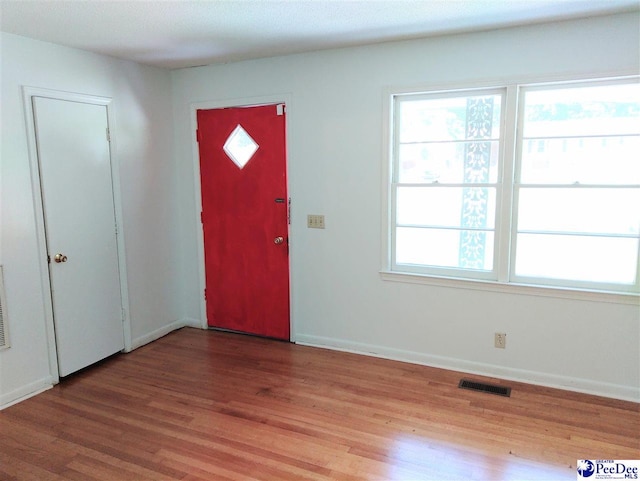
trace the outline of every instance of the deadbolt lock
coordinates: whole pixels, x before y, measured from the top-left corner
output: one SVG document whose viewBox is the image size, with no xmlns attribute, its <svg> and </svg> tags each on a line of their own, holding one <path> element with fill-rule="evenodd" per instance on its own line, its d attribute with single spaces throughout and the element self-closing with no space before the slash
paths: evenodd
<svg viewBox="0 0 640 481">
<path fill-rule="evenodd" d="M 278 245 L 283 243 L 284 242 L 284 238 L 280 236 L 274 239 L 274 244 Z"/>
</svg>

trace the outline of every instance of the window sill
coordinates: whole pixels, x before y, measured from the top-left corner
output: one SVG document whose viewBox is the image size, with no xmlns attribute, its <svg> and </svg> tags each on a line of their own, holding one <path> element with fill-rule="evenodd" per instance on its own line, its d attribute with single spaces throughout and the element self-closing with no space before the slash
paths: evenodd
<svg viewBox="0 0 640 481">
<path fill-rule="evenodd" d="M 612 303 L 617 304 L 636 305 L 640 304 L 640 295 L 633 293 L 619 293 L 561 288 L 553 286 L 539 286 L 511 283 L 502 283 L 494 281 L 460 279 L 456 278 L 448 278 L 409 273 L 404 273 L 388 271 L 380 271 L 381 278 L 385 281 L 430 285 L 442 287 L 488 291 L 522 295 L 558 298 L 587 301 Z"/>
</svg>

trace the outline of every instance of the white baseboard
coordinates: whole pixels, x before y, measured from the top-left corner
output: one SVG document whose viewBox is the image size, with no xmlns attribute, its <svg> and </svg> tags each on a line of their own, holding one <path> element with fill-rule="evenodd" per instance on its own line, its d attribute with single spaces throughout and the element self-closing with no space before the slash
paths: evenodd
<svg viewBox="0 0 640 481">
<path fill-rule="evenodd" d="M 203 323 L 201 320 L 189 318 L 186 318 L 182 319 L 183 324 L 184 322 L 185 327 L 190 327 L 202 329 L 206 329 L 206 323 Z"/>
<path fill-rule="evenodd" d="M 21 387 L 18 389 L 5 394 L 0 397 L 0 410 L 2 410 L 47 390 L 53 387 L 53 378 L 49 376 Z"/>
<path fill-rule="evenodd" d="M 132 340 L 131 351 L 156 340 L 170 333 L 171 332 L 184 327 L 192 327 L 201 329 L 202 325 L 201 321 L 195 319 L 186 318 L 178 320 L 149 333 Z"/>
<path fill-rule="evenodd" d="M 330 349 L 423 365 L 466 373 L 561 389 L 635 402 L 640 402 L 640 389 L 629 386 L 606 383 L 580 378 L 576 378 L 520 369 L 516 369 L 440 356 L 431 355 L 412 351 L 408 351 L 338 339 L 309 335 L 297 334 L 296 343 L 303 345 Z"/>
</svg>

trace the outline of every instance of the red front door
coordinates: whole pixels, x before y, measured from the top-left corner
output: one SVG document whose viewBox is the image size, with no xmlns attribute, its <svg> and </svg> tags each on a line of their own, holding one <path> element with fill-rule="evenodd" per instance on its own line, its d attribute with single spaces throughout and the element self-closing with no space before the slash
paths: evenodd
<svg viewBox="0 0 640 481">
<path fill-rule="evenodd" d="M 197 110 L 198 138 L 199 142 L 206 283 L 206 305 L 208 326 L 286 340 L 290 339 L 289 302 L 288 237 L 288 201 L 286 183 L 285 117 L 283 105 L 261 106 L 203 110 Z"/>
</svg>

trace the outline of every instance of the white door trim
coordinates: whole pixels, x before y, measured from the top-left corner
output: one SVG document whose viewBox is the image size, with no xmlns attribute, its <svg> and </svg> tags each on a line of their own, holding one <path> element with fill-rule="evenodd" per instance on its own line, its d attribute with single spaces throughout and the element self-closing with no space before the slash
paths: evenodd
<svg viewBox="0 0 640 481">
<path fill-rule="evenodd" d="M 110 153 L 114 208 L 117 232 L 117 242 L 120 289 L 122 306 L 124 343 L 125 351 L 131 351 L 131 326 L 129 314 L 129 304 L 122 209 L 118 163 L 115 158 L 115 140 L 114 129 L 115 122 L 111 98 L 25 86 L 23 86 L 23 101 L 27 134 L 27 139 L 36 227 L 36 234 L 38 249 L 38 259 L 43 296 L 42 300 L 45 314 L 45 325 L 47 340 L 50 371 L 51 377 L 54 384 L 59 382 L 59 375 L 54 325 L 53 307 L 47 253 L 45 222 L 40 173 L 37 151 L 35 126 L 32 103 L 32 97 L 40 97 L 105 106 L 107 110 L 107 117 L 110 133 Z"/>
<path fill-rule="evenodd" d="M 195 200 L 195 215 L 196 225 L 198 265 L 199 275 L 200 311 L 201 327 L 207 330 L 206 305 L 204 294 L 206 286 L 204 252 L 204 237 L 201 222 L 202 203 L 201 192 L 200 163 L 199 148 L 197 138 L 197 110 L 239 107 L 245 107 L 278 104 L 285 104 L 287 114 L 285 118 L 286 140 L 285 148 L 287 153 L 286 165 L 287 173 L 287 196 L 292 197 L 290 186 L 290 180 L 291 168 L 289 142 L 291 125 L 290 120 L 290 114 L 292 110 L 292 94 L 277 94 L 276 95 L 215 100 L 195 102 L 190 104 L 192 147 L 193 176 Z M 294 302 L 292 276 L 292 257 L 295 247 L 294 243 L 290 243 L 289 268 L 290 324 L 290 341 L 295 342 Z M 293 235 L 289 226 L 289 236 Z"/>
</svg>

